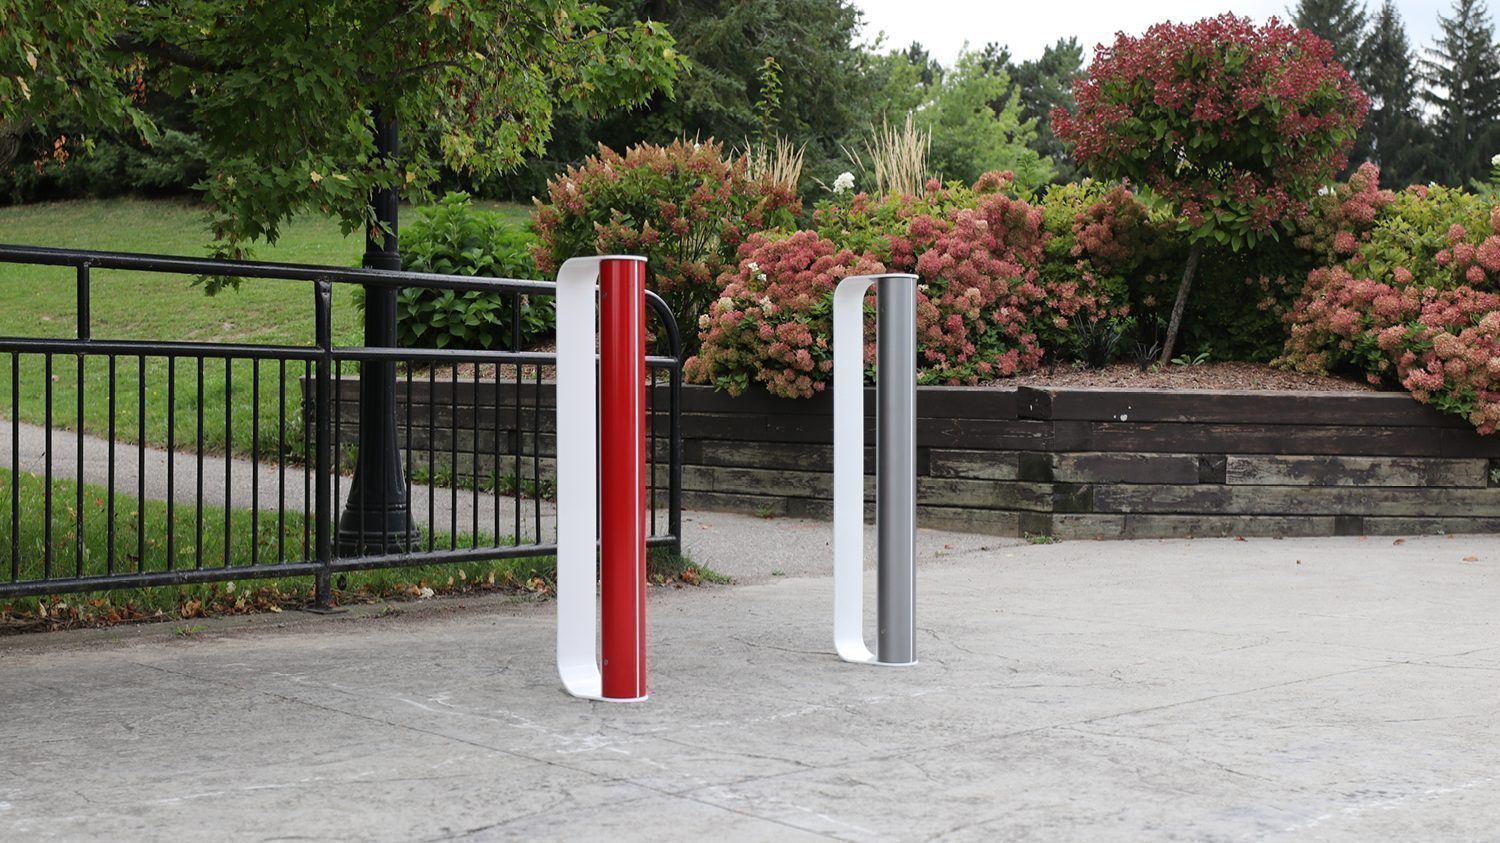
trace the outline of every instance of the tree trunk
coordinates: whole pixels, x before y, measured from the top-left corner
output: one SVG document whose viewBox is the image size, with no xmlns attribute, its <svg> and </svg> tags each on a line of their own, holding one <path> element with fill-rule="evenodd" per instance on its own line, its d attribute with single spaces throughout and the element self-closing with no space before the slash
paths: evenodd
<svg viewBox="0 0 1500 843">
<path fill-rule="evenodd" d="M 1203 249 L 1202 242 L 1198 241 L 1191 246 L 1182 280 L 1174 303 L 1160 360 L 1161 365 L 1165 366 L 1171 361 L 1174 348 L 1189 291 L 1197 265 Z"/>
<path fill-rule="evenodd" d="M 0 172 L 6 172 L 19 154 L 23 136 L 29 127 L 30 120 L 21 118 L 0 119 Z"/>
</svg>

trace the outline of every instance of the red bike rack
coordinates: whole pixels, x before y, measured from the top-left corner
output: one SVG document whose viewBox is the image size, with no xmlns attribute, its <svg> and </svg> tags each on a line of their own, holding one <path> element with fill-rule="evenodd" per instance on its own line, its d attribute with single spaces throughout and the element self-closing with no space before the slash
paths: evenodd
<svg viewBox="0 0 1500 843">
<path fill-rule="evenodd" d="M 645 336 L 645 259 L 638 256 L 571 258 L 559 270 L 557 301 L 558 667 L 565 689 L 576 697 L 608 701 L 639 701 L 647 698 L 645 635 L 646 536 Z M 596 534 L 598 538 L 598 581 L 596 602 Z M 595 344 L 599 349 L 597 382 L 595 376 Z M 596 303 L 599 331 L 595 333 Z"/>
</svg>

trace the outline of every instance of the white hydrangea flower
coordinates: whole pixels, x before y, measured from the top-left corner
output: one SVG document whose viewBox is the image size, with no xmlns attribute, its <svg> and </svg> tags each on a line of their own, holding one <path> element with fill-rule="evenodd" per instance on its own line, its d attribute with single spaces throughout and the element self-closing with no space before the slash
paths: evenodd
<svg viewBox="0 0 1500 843">
<path fill-rule="evenodd" d="M 846 171 L 840 174 L 834 181 L 832 187 L 832 191 L 835 195 L 839 195 L 848 192 L 852 190 L 854 186 L 854 177 L 852 172 Z"/>
<path fill-rule="evenodd" d="M 1500 167 L 1500 154 L 1495 154 L 1497 155 L 1492 156 L 1491 162 L 1492 166 Z"/>
</svg>

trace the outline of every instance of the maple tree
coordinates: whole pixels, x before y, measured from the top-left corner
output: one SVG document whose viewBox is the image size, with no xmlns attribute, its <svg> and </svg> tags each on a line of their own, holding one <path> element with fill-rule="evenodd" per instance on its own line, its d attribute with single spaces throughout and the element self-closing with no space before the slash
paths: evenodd
<svg viewBox="0 0 1500 843">
<path fill-rule="evenodd" d="M 664 26 L 649 21 L 606 26 L 602 6 L 575 0 L 276 0 L 246 4 L 224 0 L 81 0 L 72 3 L 12 3 L 0 13 L 0 139 L 0 168 L 27 162 L 19 137 L 45 138 L 45 146 L 29 157 L 57 157 L 89 145 L 75 131 L 134 130 L 149 142 L 157 131 L 142 107 L 147 86 L 187 100 L 211 164 L 201 188 L 212 210 L 211 227 L 219 254 L 238 258 L 249 241 L 275 241 L 281 223 L 309 209 L 340 218 L 346 232 L 375 225 L 371 194 L 392 189 L 419 201 L 444 168 L 482 176 L 507 169 L 544 149 L 558 104 L 571 102 L 593 111 L 640 103 L 659 91 L 669 93 L 683 62 Z M 378 155 L 374 129 L 391 120 L 403 126 L 402 144 L 396 155 Z"/>
</svg>

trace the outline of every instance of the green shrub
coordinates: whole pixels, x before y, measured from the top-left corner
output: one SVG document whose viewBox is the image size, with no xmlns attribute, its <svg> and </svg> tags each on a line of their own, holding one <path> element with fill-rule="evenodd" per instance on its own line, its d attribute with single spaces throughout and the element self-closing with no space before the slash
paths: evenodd
<svg viewBox="0 0 1500 843">
<path fill-rule="evenodd" d="M 719 274 L 733 267 L 735 252 L 752 232 L 792 228 L 802 205 L 791 191 L 767 178 L 751 178 L 743 157 L 726 156 L 721 144 L 711 140 L 700 143 L 677 141 L 667 146 L 643 144 L 629 148 L 623 156 L 604 146 L 580 166 L 572 167 L 549 182 L 546 200 L 537 199 L 533 224 L 541 240 L 534 250 L 537 268 L 548 275 L 570 257 L 604 254 L 637 254 L 647 258 L 648 285 L 668 302 L 681 325 L 689 354 L 696 344 L 691 327 L 720 293 Z"/>
<path fill-rule="evenodd" d="M 468 276 L 528 279 L 539 277 L 530 253 L 537 239 L 521 227 L 506 223 L 499 213 L 474 208 L 467 193 L 449 193 L 434 207 L 418 210 L 416 219 L 403 230 L 401 241 L 403 268 L 412 271 Z M 551 337 L 554 330 L 554 300 L 550 297 L 532 297 L 520 294 L 493 294 L 411 287 L 398 293 L 398 339 L 406 347 L 513 349 L 513 321 L 518 302 L 521 349 Z"/>
<path fill-rule="evenodd" d="M 1100 291 L 1112 301 L 1126 303 L 1134 326 L 1135 344 L 1160 344 L 1180 280 L 1187 247 L 1174 233 L 1176 221 L 1159 208 L 1150 208 L 1125 187 L 1109 181 L 1087 180 L 1049 188 L 1042 199 L 1049 234 L 1044 275 L 1050 280 L 1074 279 Z M 1179 348 L 1196 353 L 1211 352 L 1214 359 L 1268 361 L 1281 354 L 1287 334 L 1283 318 L 1314 261 L 1318 238 L 1266 239 L 1253 249 L 1236 251 L 1225 246 L 1205 246 L 1194 282 L 1202 294 L 1187 299 Z M 1316 204 L 1303 223 L 1309 230 L 1326 228 L 1323 218 L 1341 210 L 1336 203 Z M 1072 326 L 1071 331 L 1092 337 L 1099 329 Z M 1054 346 L 1060 338 L 1048 334 L 1043 341 Z M 1081 361 L 1099 354 L 1073 355 Z M 1117 350 L 1126 351 L 1132 343 L 1122 343 Z"/>
<path fill-rule="evenodd" d="M 207 164 L 201 143 L 196 135 L 167 128 L 152 146 L 146 147 L 139 142 L 107 137 L 68 157 L 63 164 L 51 159 L 40 166 L 18 166 L 9 172 L 0 172 L 0 201 L 19 203 L 43 200 L 89 197 L 106 198 L 127 194 L 163 195 L 188 193 L 206 176 Z"/>
</svg>

